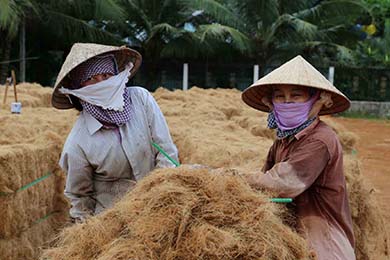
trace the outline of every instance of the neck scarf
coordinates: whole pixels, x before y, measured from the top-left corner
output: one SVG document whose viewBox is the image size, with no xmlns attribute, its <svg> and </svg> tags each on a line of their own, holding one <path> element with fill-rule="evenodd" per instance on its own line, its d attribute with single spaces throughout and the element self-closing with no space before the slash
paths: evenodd
<svg viewBox="0 0 390 260">
<path fill-rule="evenodd" d="M 292 136 L 298 133 L 303 130 L 310 125 L 315 121 L 317 117 L 316 117 L 309 119 L 299 126 L 293 129 L 287 130 L 283 130 L 278 127 L 275 117 L 274 113 L 273 111 L 269 113 L 267 120 L 268 124 L 268 128 L 273 129 L 277 129 L 277 137 L 278 139 L 282 139 L 287 137 Z"/>
<path fill-rule="evenodd" d="M 102 107 L 91 104 L 82 100 L 80 102 L 84 110 L 86 111 L 99 121 L 104 124 L 109 124 L 122 125 L 126 123 L 131 120 L 133 112 L 132 105 L 131 97 L 129 91 L 125 91 L 123 95 L 124 103 L 124 109 L 121 111 L 116 111 L 108 109 L 103 109 Z"/>
</svg>

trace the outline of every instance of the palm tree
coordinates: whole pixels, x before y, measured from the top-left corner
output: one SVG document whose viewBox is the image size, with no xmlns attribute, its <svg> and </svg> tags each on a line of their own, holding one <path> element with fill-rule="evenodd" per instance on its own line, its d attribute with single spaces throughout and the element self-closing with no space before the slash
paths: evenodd
<svg viewBox="0 0 390 260">
<path fill-rule="evenodd" d="M 349 29 L 356 19 L 368 10 L 363 2 L 359 0 L 307 0 L 285 1 L 261 0 L 236 1 L 230 0 L 227 4 L 240 18 L 243 22 L 244 26 L 241 30 L 248 38 L 252 39 L 252 56 L 262 69 L 262 75 L 267 67 L 278 64 L 298 54 L 303 54 L 309 58 L 317 58 L 322 61 L 326 58 L 330 58 L 329 62 L 350 63 L 353 59 L 353 51 L 347 47 L 353 47 L 357 41 L 357 36 Z"/>
<path fill-rule="evenodd" d="M 12 40 L 16 37 L 21 23 L 22 23 L 24 15 L 24 11 L 28 9 L 29 10 L 35 11 L 35 8 L 32 2 L 28 0 L 23 0 L 19 1 L 0 1 L 0 39 L 2 39 L 0 45 L 0 61 L 4 61 L 0 65 L 0 83 L 7 76 L 11 49 Z"/>
<path fill-rule="evenodd" d="M 127 44 L 140 49 L 143 53 L 145 60 L 150 61 L 147 78 L 151 79 L 145 84 L 149 86 L 153 85 L 156 78 L 156 74 L 161 66 L 163 58 L 175 58 L 183 60 L 204 57 L 214 57 L 219 55 L 223 49 L 230 53 L 232 50 L 243 53 L 250 49 L 250 39 L 244 34 L 239 31 L 235 26 L 238 22 L 236 16 L 226 7 L 217 1 L 213 0 L 204 0 L 200 1 L 188 0 L 122 0 L 122 5 L 126 11 L 127 15 L 127 20 L 125 24 L 113 24 L 109 29 L 125 36 Z M 221 21 L 226 23 L 217 23 Z"/>
<path fill-rule="evenodd" d="M 388 15 L 390 11 L 390 0 L 365 0 L 368 4 L 372 14 L 373 14 L 373 18 L 369 21 L 371 25 L 375 28 L 374 32 L 359 43 L 357 50 L 359 57 L 360 62 L 359 63 L 360 66 L 375 66 L 377 67 L 390 66 L 390 19 Z"/>
<path fill-rule="evenodd" d="M 214 44 L 213 40 L 219 43 L 225 41 L 228 37 L 232 40 L 230 46 L 244 52 L 248 47 L 249 39 L 233 26 L 227 24 L 213 23 L 223 16 L 225 21 L 230 19 L 236 21 L 237 19 L 233 13 L 217 1 L 211 0 L 196 1 L 184 0 L 122 0 L 122 5 L 126 9 L 128 17 L 126 24 L 119 29 L 122 35 L 127 35 L 127 41 L 131 45 L 140 47 L 145 53 L 146 59 L 158 61 L 160 58 L 169 57 L 186 58 L 212 54 L 216 52 L 220 46 Z"/>
<path fill-rule="evenodd" d="M 26 30 L 34 30 L 34 32 L 39 34 L 40 38 L 46 41 L 45 44 L 51 45 L 59 43 L 63 49 L 76 41 L 120 42 L 120 37 L 105 30 L 105 23 L 124 21 L 124 12 L 121 6 L 114 0 L 100 0 L 80 1 L 66 0 L 62 1 L 40 0 L 10 0 L 10 1 L 0 1 L 0 34 L 2 41 L 0 48 L 0 60 L 6 61 L 10 59 L 11 46 L 17 46 L 16 40 L 20 29 L 24 24 L 24 20 L 29 25 Z M 7 75 L 9 63 L 4 62 L 0 71 L 0 83 L 6 74 Z"/>
</svg>

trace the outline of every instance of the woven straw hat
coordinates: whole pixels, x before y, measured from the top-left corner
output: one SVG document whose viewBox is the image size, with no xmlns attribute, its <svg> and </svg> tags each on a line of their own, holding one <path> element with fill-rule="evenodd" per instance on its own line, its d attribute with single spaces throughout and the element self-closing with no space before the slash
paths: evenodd
<svg viewBox="0 0 390 260">
<path fill-rule="evenodd" d="M 119 72 L 121 72 L 130 61 L 135 65 L 131 70 L 131 74 L 130 78 L 135 75 L 141 64 L 142 58 L 138 52 L 125 46 L 117 47 L 119 46 L 112 46 L 88 43 L 75 43 L 72 47 L 70 52 L 66 58 L 57 77 L 52 96 L 52 104 L 55 108 L 62 109 L 66 109 L 73 108 L 73 105 L 67 96 L 58 91 L 61 86 L 66 88 L 70 86 L 71 82 L 70 78 L 68 77 L 70 72 L 82 63 L 93 57 L 105 54 L 113 54 L 117 62 Z"/>
<path fill-rule="evenodd" d="M 264 96 L 271 97 L 272 91 L 272 86 L 277 85 L 284 84 L 305 86 L 327 91 L 332 94 L 333 105 L 327 109 L 324 105 L 318 115 L 332 114 L 342 112 L 350 107 L 350 102 L 348 98 L 327 80 L 324 76 L 302 57 L 299 55 L 294 58 L 257 81 L 245 90 L 242 94 L 242 100 L 248 105 L 256 109 L 266 112 L 270 112 L 268 107 L 261 101 Z"/>
</svg>

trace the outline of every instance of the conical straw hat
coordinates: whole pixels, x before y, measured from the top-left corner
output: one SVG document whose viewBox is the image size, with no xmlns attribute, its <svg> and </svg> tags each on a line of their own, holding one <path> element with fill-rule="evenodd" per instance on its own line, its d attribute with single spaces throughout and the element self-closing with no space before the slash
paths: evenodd
<svg viewBox="0 0 390 260">
<path fill-rule="evenodd" d="M 104 54 L 112 54 L 115 56 L 118 66 L 119 71 L 122 71 L 129 62 L 131 62 L 135 65 L 132 69 L 130 78 L 135 75 L 141 64 L 142 58 L 138 52 L 125 46 L 117 47 L 119 46 L 112 46 L 88 43 L 76 43 L 72 46 L 71 50 L 62 66 L 57 78 L 52 96 L 52 105 L 59 109 L 66 109 L 73 108 L 73 105 L 67 96 L 59 92 L 59 88 L 62 86 L 66 88 L 69 87 L 71 82 L 68 76 L 70 72 L 82 63 L 93 57 Z"/>
<path fill-rule="evenodd" d="M 257 81 L 245 90 L 242 94 L 243 101 L 248 105 L 254 108 L 265 112 L 269 112 L 269 108 L 261 101 L 264 96 L 271 97 L 272 91 L 272 86 L 284 84 L 305 86 L 327 91 L 332 94 L 333 105 L 327 109 L 324 105 L 319 114 L 322 115 L 337 113 L 341 112 L 349 108 L 350 102 L 348 98 L 327 80 L 324 76 L 302 57 L 299 55 L 294 58 Z"/>
</svg>

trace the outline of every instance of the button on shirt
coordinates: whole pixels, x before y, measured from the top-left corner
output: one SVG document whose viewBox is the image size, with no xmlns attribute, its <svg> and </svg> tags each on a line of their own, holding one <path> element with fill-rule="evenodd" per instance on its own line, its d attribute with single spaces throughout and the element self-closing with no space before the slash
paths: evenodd
<svg viewBox="0 0 390 260">
<path fill-rule="evenodd" d="M 152 96 L 147 90 L 139 87 L 129 87 L 125 90 L 129 92 L 133 111 L 131 120 L 115 129 L 107 129 L 97 120 L 86 111 L 82 111 L 67 139 L 64 146 L 59 163 L 61 167 L 67 174 L 65 194 L 70 200 L 72 207 L 69 214 L 75 218 L 82 218 L 99 213 L 105 209 L 111 207 L 114 201 L 121 197 L 134 186 L 136 182 L 144 177 L 155 168 L 168 167 L 175 167 L 172 163 L 152 146 L 152 142 L 157 143 L 171 158 L 178 160 L 177 150 L 171 138 L 167 124 L 161 110 Z"/>
<path fill-rule="evenodd" d="M 264 174 L 254 176 L 252 180 L 254 186 L 275 191 L 282 197 L 291 197 L 295 200 L 299 229 L 308 241 L 309 245 L 316 253 L 319 260 L 354 260 L 355 256 L 353 248 L 354 244 L 354 236 L 352 226 L 352 222 L 347 194 L 345 178 L 343 172 L 343 163 L 342 148 L 337 136 L 331 128 L 321 121 L 318 120 L 294 136 L 287 138 L 276 140 L 270 150 L 263 170 Z"/>
</svg>

